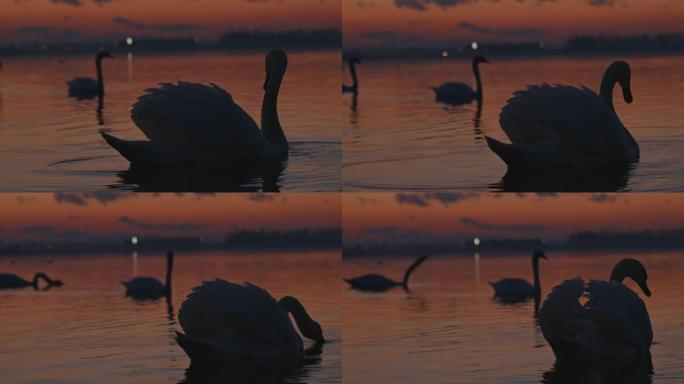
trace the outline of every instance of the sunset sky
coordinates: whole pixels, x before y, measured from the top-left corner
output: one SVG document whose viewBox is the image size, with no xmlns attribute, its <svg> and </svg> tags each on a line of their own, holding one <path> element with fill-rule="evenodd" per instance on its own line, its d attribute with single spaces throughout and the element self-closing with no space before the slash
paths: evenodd
<svg viewBox="0 0 684 384">
<path fill-rule="evenodd" d="M 141 36 L 164 37 L 190 36 L 214 40 L 224 32 L 237 29 L 285 30 L 303 28 L 340 28 L 340 0 L 49 0 L 2 0 L 0 4 L 0 44 L 25 41 L 84 41 L 122 38 L 128 36 Z"/>
<path fill-rule="evenodd" d="M 381 44 L 404 46 L 427 45 L 436 46 L 474 41 L 537 41 L 556 45 L 568 37 L 577 35 L 663 33 L 684 32 L 684 2 L 675 0 L 344 0 L 343 14 L 344 42 L 346 47 Z"/>
<path fill-rule="evenodd" d="M 557 195 L 446 193 L 407 193 L 343 194 L 343 225 L 345 242 L 356 243 L 382 241 L 449 241 L 480 237 L 503 237 L 512 238 L 539 237 L 549 239 L 560 239 L 572 233 L 583 230 L 613 230 L 618 231 L 671 229 L 684 228 L 684 199 L 675 194 L 644 193 L 640 194 L 567 194 Z"/>
<path fill-rule="evenodd" d="M 6 193 L 0 195 L 0 242 L 22 239 L 71 240 L 110 239 L 131 236 L 194 236 L 208 238 L 221 238 L 227 233 L 236 229 L 332 229 L 340 227 L 340 201 L 337 194 L 315 193 L 302 193 L 286 195 L 232 194 L 210 195 L 190 194 L 181 196 L 173 194 L 160 195 L 107 192 L 93 193 L 15 194 Z"/>
</svg>

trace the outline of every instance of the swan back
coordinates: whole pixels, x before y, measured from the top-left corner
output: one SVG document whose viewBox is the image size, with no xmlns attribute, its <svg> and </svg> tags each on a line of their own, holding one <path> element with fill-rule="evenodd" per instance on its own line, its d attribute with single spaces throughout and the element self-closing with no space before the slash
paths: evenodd
<svg viewBox="0 0 684 384">
<path fill-rule="evenodd" d="M 402 285 L 403 283 L 397 282 L 379 274 L 368 274 L 357 277 L 348 279 L 344 279 L 352 288 L 364 291 L 375 292 L 383 292 L 394 287 Z"/>
<path fill-rule="evenodd" d="M 0 273 L 0 288 L 17 288 L 30 286 L 31 284 L 30 282 L 14 274 L 4 273 Z"/>
</svg>

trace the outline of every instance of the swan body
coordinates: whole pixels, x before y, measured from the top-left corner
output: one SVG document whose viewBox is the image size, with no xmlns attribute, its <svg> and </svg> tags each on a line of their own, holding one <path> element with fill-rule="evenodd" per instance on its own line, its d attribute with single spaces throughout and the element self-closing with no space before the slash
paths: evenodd
<svg viewBox="0 0 684 384">
<path fill-rule="evenodd" d="M 81 99 L 97 97 L 98 95 L 101 99 L 104 95 L 104 82 L 102 72 L 102 60 L 105 58 L 114 58 L 108 51 L 99 51 L 96 56 L 96 63 L 97 79 L 95 79 L 84 77 L 79 77 L 67 82 L 69 94 L 69 96 Z"/>
<path fill-rule="evenodd" d="M 174 253 L 169 251 L 167 254 L 167 267 L 165 284 L 156 279 L 151 277 L 136 277 L 126 282 L 122 282 L 126 289 L 126 295 L 135 299 L 150 300 L 158 299 L 163 296 L 170 296 L 171 290 L 171 279 L 173 267 L 173 261 Z"/>
<path fill-rule="evenodd" d="M 520 278 L 505 278 L 493 283 L 490 283 L 495 292 L 495 297 L 505 300 L 518 301 L 522 301 L 526 299 L 540 296 L 541 288 L 539 274 L 539 259 L 548 259 L 542 250 L 535 250 L 531 255 L 534 281 L 534 285 L 525 280 Z"/>
<path fill-rule="evenodd" d="M 565 281 L 554 288 L 545 301 L 539 313 L 540 326 L 544 336 L 552 348 L 559 365 L 605 366 L 614 368 L 650 362 L 650 347 L 653 337 L 651 323 L 645 304 L 637 294 L 621 282 L 626 277 L 630 277 L 637 282 L 646 296 L 651 294 L 646 282 L 647 276 L 645 269 L 639 261 L 632 259 L 624 259 L 616 265 L 611 274 L 610 281 L 592 281 L 586 282 L 579 278 Z M 582 296 L 589 298 L 583 305 L 580 301 Z"/>
<path fill-rule="evenodd" d="M 17 288 L 34 287 L 34 289 L 38 289 L 39 280 L 42 279 L 47 283 L 47 287 L 57 286 L 61 286 L 63 285 L 62 281 L 58 280 L 53 280 L 49 278 L 45 273 L 39 272 L 34 275 L 32 281 L 28 281 L 16 275 L 7 273 L 0 273 L 0 289 L 10 289 Z"/>
<path fill-rule="evenodd" d="M 287 56 L 283 50 L 273 50 L 266 57 L 266 69 L 267 75 L 261 115 L 261 130 L 251 117 L 234 101 L 228 92 L 214 84 L 208 85 L 185 82 L 161 84 L 159 88 L 150 89 L 134 103 L 130 118 L 149 140 L 145 141 L 126 141 L 105 133 L 101 133 L 106 142 L 115 149 L 133 165 L 158 167 L 190 165 L 209 166 L 233 166 L 242 162 L 253 162 L 265 160 L 283 160 L 287 158 L 289 147 L 278 118 L 277 99 L 281 83 L 287 67 Z"/>
<path fill-rule="evenodd" d="M 408 291 L 408 284 L 409 278 L 413 271 L 426 260 L 429 256 L 423 255 L 413 262 L 406 271 L 403 279 L 401 282 L 393 280 L 378 274 L 368 274 L 353 278 L 345 279 L 343 280 L 350 285 L 352 289 L 356 289 L 361 291 L 376 292 L 383 292 L 395 287 L 401 286 Z"/>
<path fill-rule="evenodd" d="M 580 88 L 563 85 L 550 86 L 546 84 L 530 86 L 525 90 L 515 92 L 513 96 L 501 110 L 499 122 L 512 144 L 505 144 L 487 136 L 488 145 L 510 168 L 550 168 L 601 165 L 611 163 L 630 163 L 639 161 L 639 146 L 617 116 L 613 105 L 612 96 L 614 85 L 619 82 L 623 92 L 624 100 L 628 103 L 632 102 L 630 83 L 631 73 L 629 65 L 623 61 L 614 61 L 603 75 L 599 94 L 585 87 Z"/>
<path fill-rule="evenodd" d="M 475 90 L 468 85 L 463 83 L 453 82 L 444 83 L 438 87 L 430 87 L 435 91 L 436 99 L 438 101 L 456 105 L 469 103 L 475 100 L 481 101 L 483 93 L 479 70 L 479 63 L 490 63 L 487 59 L 481 56 L 474 56 L 472 62 L 472 67 L 476 83 L 476 88 Z"/>
<path fill-rule="evenodd" d="M 348 59 L 348 65 L 352 79 L 352 85 L 348 85 L 342 84 L 342 93 L 354 93 L 354 94 L 358 93 L 358 79 L 356 71 L 356 64 L 361 64 L 361 60 L 357 57 L 352 57 Z"/>
<path fill-rule="evenodd" d="M 291 313 L 302 335 L 321 344 L 325 342 L 320 325 L 312 319 L 298 300 L 287 295 L 277 302 L 266 290 L 248 283 L 236 284 L 220 279 L 206 281 L 193 289 L 181 306 L 178 316 L 179 322 L 185 334 L 177 332 L 177 341 L 194 363 L 216 365 L 239 362 L 258 365 L 265 364 L 298 364 L 304 356 L 303 342 L 287 315 Z"/>
</svg>

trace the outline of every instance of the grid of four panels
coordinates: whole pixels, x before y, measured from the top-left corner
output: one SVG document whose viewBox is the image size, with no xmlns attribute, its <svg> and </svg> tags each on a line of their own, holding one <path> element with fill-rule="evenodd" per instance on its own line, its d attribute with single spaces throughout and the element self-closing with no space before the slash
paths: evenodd
<svg viewBox="0 0 684 384">
<path fill-rule="evenodd" d="M 683 93 L 684 5 L 668 0 L 499 0 L 263 0 L 23 0 L 0 4 L 0 380 L 9 383 L 210 383 L 674 383 L 684 377 L 684 175 Z"/>
</svg>

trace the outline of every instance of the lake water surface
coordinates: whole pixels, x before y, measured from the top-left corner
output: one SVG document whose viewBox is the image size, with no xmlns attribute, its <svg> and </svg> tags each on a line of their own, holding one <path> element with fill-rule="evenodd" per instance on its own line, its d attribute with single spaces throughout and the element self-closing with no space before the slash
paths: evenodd
<svg viewBox="0 0 684 384">
<path fill-rule="evenodd" d="M 481 64 L 484 95 L 482 110 L 478 113 L 476 104 L 451 107 L 435 102 L 433 92 L 428 87 L 452 81 L 474 84 L 470 62 L 464 60 L 406 61 L 369 61 L 358 67 L 360 82 L 359 96 L 354 102 L 352 95 L 344 95 L 344 104 L 347 111 L 343 131 L 343 177 L 345 190 L 411 190 L 478 189 L 530 191 L 684 191 L 684 94 L 680 91 L 684 80 L 684 56 L 668 57 L 602 58 L 565 58 L 515 59 L 491 58 L 491 64 Z M 540 82 L 582 85 L 597 90 L 605 69 L 614 59 L 626 59 L 631 65 L 634 103 L 626 105 L 618 91 L 614 95 L 616 111 L 621 120 L 640 144 L 641 161 L 628 169 L 586 175 L 554 173 L 503 179 L 507 167 L 486 145 L 484 134 L 509 143 L 497 120 L 501 108 L 515 91 Z M 344 72 L 345 83 L 349 83 L 349 74 Z"/>
<path fill-rule="evenodd" d="M 64 280 L 65 285 L 42 292 L 28 288 L 20 290 L 0 290 L 0 306 L 2 310 L 0 337 L 0 378 L 6 383 L 133 383 L 202 382 L 192 372 L 188 373 L 189 359 L 174 340 L 174 330 L 181 330 L 176 317 L 179 306 L 191 289 L 202 281 L 219 277 L 238 283 L 248 281 L 268 290 L 276 299 L 289 294 L 300 299 L 314 319 L 322 325 L 327 341 L 319 360 L 305 366 L 301 372 L 273 381 L 297 383 L 341 383 L 341 353 L 339 251 L 314 251 L 280 252 L 265 251 L 261 252 L 234 252 L 176 253 L 173 280 L 173 297 L 169 306 L 165 300 L 154 302 L 137 302 L 124 296 L 124 289 L 120 282 L 138 275 L 163 278 L 166 258 L 162 255 L 140 254 L 137 258 L 127 254 L 84 256 L 26 257 L 0 257 L 0 271 L 14 273 L 29 279 L 36 271 L 43 271 L 53 278 Z M 261 382 L 263 380 L 247 377 L 244 382 Z"/>
<path fill-rule="evenodd" d="M 533 317 L 534 308 L 533 301 L 509 306 L 493 301 L 493 291 L 487 282 L 506 277 L 532 278 L 529 255 L 486 255 L 480 256 L 478 264 L 476 257 L 450 256 L 432 257 L 415 271 L 410 282 L 411 294 L 398 288 L 383 294 L 371 294 L 348 290 L 343 296 L 342 316 L 344 333 L 343 360 L 344 383 L 540 383 L 552 368 L 554 356 Z M 684 252 L 667 252 L 616 254 L 570 253 L 547 252 L 548 260 L 541 260 L 542 296 L 564 279 L 578 277 L 606 280 L 616 262 L 625 257 L 638 258 L 647 268 L 652 296 L 645 299 L 654 331 L 654 343 L 651 348 L 654 370 L 653 383 L 681 383 L 684 379 L 683 359 L 684 292 Z M 343 262 L 344 277 L 351 277 L 373 271 L 399 280 L 412 258 L 345 258 Z M 629 288 L 638 289 L 633 282 L 628 281 Z"/>
<path fill-rule="evenodd" d="M 199 173 L 195 170 L 160 172 L 142 175 L 128 172 L 129 163 L 104 142 L 98 132 L 102 130 L 124 139 L 141 140 L 144 136 L 129 118 L 130 107 L 145 90 L 163 82 L 186 81 L 204 83 L 213 82 L 227 90 L 233 97 L 259 124 L 265 74 L 264 54 L 198 53 L 194 54 L 154 55 L 123 54 L 103 62 L 106 93 L 103 110 L 99 112 L 97 100 L 79 101 L 67 97 L 66 81 L 79 76 L 95 77 L 94 58 L 85 56 L 30 58 L 4 58 L 0 79 L 0 164 L 1 190 L 28 191 L 101 190 L 109 187 L 132 190 L 181 191 L 201 190 L 209 191 L 258 190 L 309 191 L 334 191 L 340 189 L 341 133 L 339 96 L 340 80 L 339 72 L 340 54 L 332 51 L 313 53 L 289 53 L 289 64 L 279 99 L 279 117 L 291 146 L 289 159 L 285 164 L 228 177 L 224 174 Z"/>
</svg>

